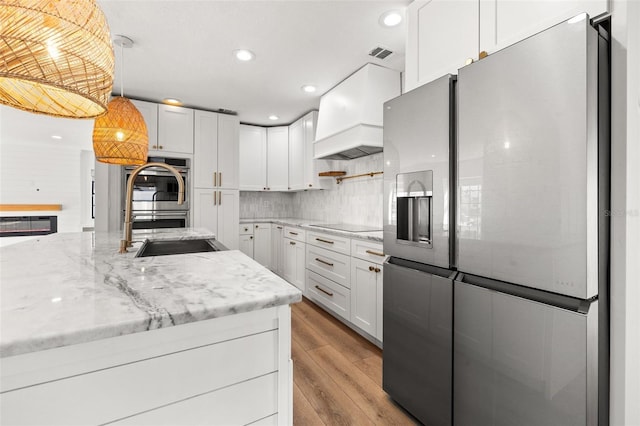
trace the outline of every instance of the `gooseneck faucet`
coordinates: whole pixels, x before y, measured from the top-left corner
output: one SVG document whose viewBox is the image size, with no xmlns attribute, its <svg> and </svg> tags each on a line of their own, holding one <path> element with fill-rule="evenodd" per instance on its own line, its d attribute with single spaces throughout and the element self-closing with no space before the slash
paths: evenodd
<svg viewBox="0 0 640 426">
<path fill-rule="evenodd" d="M 142 165 L 135 169 L 130 175 L 129 180 L 127 183 L 127 190 L 125 202 L 125 216 L 124 223 L 123 238 L 120 243 L 119 253 L 127 253 L 127 247 L 132 246 L 132 209 L 133 189 L 135 180 L 138 174 L 143 170 L 150 167 L 158 167 L 166 169 L 175 175 L 179 186 L 178 197 L 178 204 L 183 204 L 184 200 L 184 180 L 177 169 L 165 163 L 153 162 Z"/>
</svg>

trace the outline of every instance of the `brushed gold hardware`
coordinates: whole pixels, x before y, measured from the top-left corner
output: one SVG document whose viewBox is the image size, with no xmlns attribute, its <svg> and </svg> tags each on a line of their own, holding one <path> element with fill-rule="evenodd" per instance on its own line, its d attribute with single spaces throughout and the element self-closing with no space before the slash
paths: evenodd
<svg viewBox="0 0 640 426">
<path fill-rule="evenodd" d="M 62 211 L 62 204 L 0 204 L 0 211 Z"/>
<path fill-rule="evenodd" d="M 217 174 L 215 171 L 213 174 L 213 186 L 216 187 L 217 185 Z"/>
<path fill-rule="evenodd" d="M 315 258 L 316 261 L 332 267 L 334 266 L 334 264 L 323 260 L 319 258 Z"/>
<path fill-rule="evenodd" d="M 308 184 L 309 187 L 312 187 L 312 184 Z"/>
<path fill-rule="evenodd" d="M 277 229 L 283 229 L 283 227 L 281 226 L 277 226 Z"/>
<path fill-rule="evenodd" d="M 298 235 L 298 233 L 289 231 L 289 234 L 294 235 Z"/>
<path fill-rule="evenodd" d="M 381 269 L 376 267 L 376 268 L 373 270 L 377 273 L 381 272 Z"/>
<path fill-rule="evenodd" d="M 244 230 L 246 233 L 248 231 L 248 227 L 245 227 Z"/>
<path fill-rule="evenodd" d="M 157 149 L 157 145 L 153 145 L 152 147 L 153 149 Z"/>
<path fill-rule="evenodd" d="M 473 58 L 469 58 L 465 61 L 465 65 L 469 65 L 473 63 L 474 62 Z"/>
<path fill-rule="evenodd" d="M 320 238 L 316 238 L 316 240 L 324 243 L 330 244 L 334 244 L 334 242 L 329 240 L 325 240 Z"/>
<path fill-rule="evenodd" d="M 219 180 L 219 185 L 220 187 L 224 186 L 222 184 L 222 172 L 219 172 L 219 177 L 218 182 Z"/>
<path fill-rule="evenodd" d="M 296 245 L 296 243 L 292 241 L 290 241 L 290 245 Z"/>
<path fill-rule="evenodd" d="M 366 250 L 366 253 L 369 254 L 383 257 L 385 256 L 384 253 L 377 252 L 372 250 Z"/>
<path fill-rule="evenodd" d="M 485 51 L 481 51 L 479 54 L 479 59 L 482 59 L 488 56 L 488 53 Z"/>
<path fill-rule="evenodd" d="M 324 172 L 319 172 L 318 175 L 320 177 L 335 177 L 342 176 L 346 175 L 346 171 L 328 171 Z"/>
<path fill-rule="evenodd" d="M 259 227 L 259 225 L 255 225 L 255 229 L 258 229 Z"/>
<path fill-rule="evenodd" d="M 250 239 L 253 239 L 253 236 L 250 236 Z"/>
<path fill-rule="evenodd" d="M 369 271 L 373 272 L 375 269 L 373 266 L 369 266 Z"/>
<path fill-rule="evenodd" d="M 323 289 L 317 285 L 316 284 L 315 288 L 326 294 L 331 297 L 333 297 L 333 293 L 327 291 Z"/>
<path fill-rule="evenodd" d="M 218 205 L 221 206 L 222 202 L 222 195 L 221 191 L 218 192 L 219 198 Z"/>
<path fill-rule="evenodd" d="M 165 163 L 151 162 L 140 166 L 133 171 L 130 176 L 127 185 L 127 189 L 125 201 L 125 213 L 123 237 L 120 244 L 120 248 L 119 252 L 123 253 L 127 252 L 127 247 L 132 246 L 132 229 L 133 221 L 132 212 L 133 192 L 134 182 L 139 173 L 143 170 L 150 167 L 158 167 L 166 169 L 174 175 L 178 182 L 178 199 L 177 203 L 180 205 L 184 203 L 184 181 L 178 170 L 171 166 Z"/>
<path fill-rule="evenodd" d="M 163 149 L 163 146 L 161 145 L 158 146 L 159 149 Z"/>
<path fill-rule="evenodd" d="M 336 183 L 339 184 L 344 180 L 356 178 L 363 177 L 367 176 L 372 177 L 376 175 L 383 174 L 383 171 L 379 171 L 377 172 L 372 172 L 355 175 L 339 177 L 336 178 Z"/>
<path fill-rule="evenodd" d="M 217 191 L 214 191 L 213 196 L 214 194 L 213 201 L 213 205 L 216 206 L 217 204 Z"/>
</svg>

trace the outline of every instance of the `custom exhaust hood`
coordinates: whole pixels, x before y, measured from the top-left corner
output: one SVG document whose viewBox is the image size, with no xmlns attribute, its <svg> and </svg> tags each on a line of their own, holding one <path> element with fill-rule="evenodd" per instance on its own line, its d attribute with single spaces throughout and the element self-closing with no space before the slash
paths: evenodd
<svg viewBox="0 0 640 426">
<path fill-rule="evenodd" d="M 383 151 L 383 103 L 401 94 L 401 83 L 400 72 L 372 64 L 367 64 L 321 97 L 319 109 L 316 136 L 314 144 L 314 159 L 321 159 L 348 160 Z"/>
</svg>

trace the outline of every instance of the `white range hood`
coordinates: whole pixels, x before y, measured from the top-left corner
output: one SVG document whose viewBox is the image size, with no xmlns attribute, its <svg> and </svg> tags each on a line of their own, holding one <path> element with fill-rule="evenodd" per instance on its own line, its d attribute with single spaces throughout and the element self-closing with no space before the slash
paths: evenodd
<svg viewBox="0 0 640 426">
<path fill-rule="evenodd" d="M 347 160 L 383 151 L 383 103 L 401 94 L 401 81 L 400 72 L 372 64 L 367 64 L 321 97 L 314 147 L 314 159 L 328 159 Z"/>
</svg>

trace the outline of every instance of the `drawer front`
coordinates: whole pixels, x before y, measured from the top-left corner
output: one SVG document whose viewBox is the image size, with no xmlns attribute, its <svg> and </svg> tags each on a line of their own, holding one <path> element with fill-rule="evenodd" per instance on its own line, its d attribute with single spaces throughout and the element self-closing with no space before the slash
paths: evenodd
<svg viewBox="0 0 640 426">
<path fill-rule="evenodd" d="M 311 231 L 307 231 L 307 243 L 320 247 L 341 253 L 349 256 L 351 252 L 350 238 L 340 237 L 328 234 Z"/>
<path fill-rule="evenodd" d="M 310 299 L 335 313 L 348 321 L 350 320 L 350 290 L 307 269 L 307 295 Z"/>
<path fill-rule="evenodd" d="M 308 269 L 313 271 L 348 288 L 350 287 L 350 258 L 349 256 L 311 245 L 307 243 L 306 248 L 306 264 Z"/>
<path fill-rule="evenodd" d="M 253 235 L 254 231 L 254 229 L 253 231 L 255 225 L 251 223 L 246 223 L 244 224 L 240 224 L 240 235 Z"/>
<path fill-rule="evenodd" d="M 284 230 L 284 237 L 287 238 L 302 242 L 305 242 L 306 231 L 298 228 L 293 227 L 289 227 L 287 226 Z"/>
<path fill-rule="evenodd" d="M 383 263 L 386 257 L 383 253 L 383 244 L 381 243 L 356 239 L 355 238 L 351 240 L 351 256 L 367 261 L 379 264 Z"/>
</svg>

